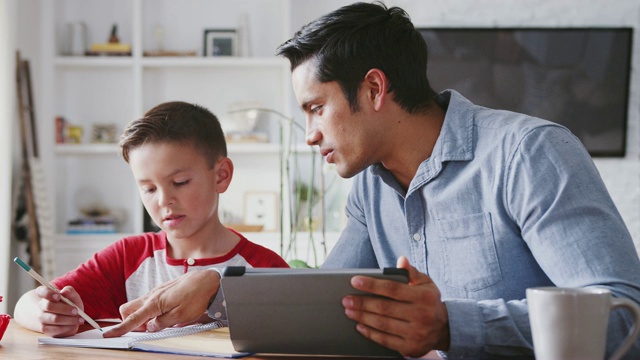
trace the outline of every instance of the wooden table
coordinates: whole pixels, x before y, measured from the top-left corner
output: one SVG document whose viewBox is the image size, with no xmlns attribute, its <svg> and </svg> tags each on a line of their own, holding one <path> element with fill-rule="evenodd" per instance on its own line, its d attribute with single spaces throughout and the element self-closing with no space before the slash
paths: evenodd
<svg viewBox="0 0 640 360">
<path fill-rule="evenodd" d="M 11 322 L 0 342 L 0 359 L 23 360 L 64 360 L 115 359 L 152 359 L 156 360 L 171 359 L 189 360 L 202 359 L 212 359 L 202 357 L 134 351 L 69 347 L 63 346 L 39 345 L 37 339 L 44 336 L 43 334 L 31 331 L 24 328 L 19 325 L 12 319 Z M 334 360 L 338 358 L 332 357 L 311 356 L 305 357 L 297 356 L 282 356 L 258 355 L 241 358 L 246 360 L 309 359 L 319 360 L 321 359 Z M 430 353 L 423 359 L 441 359 L 434 353 Z"/>
<path fill-rule="evenodd" d="M 0 358 L 5 359 L 20 360 L 25 359 L 40 360 L 64 360 L 68 359 L 72 360 L 106 359 L 184 359 L 194 360 L 194 356 L 180 356 L 169 354 L 164 354 L 122 350 L 93 349 L 89 348 L 80 348 L 61 346 L 38 345 L 37 338 L 45 336 L 43 334 L 31 331 L 24 328 L 19 325 L 12 319 L 11 322 L 0 342 Z"/>
</svg>

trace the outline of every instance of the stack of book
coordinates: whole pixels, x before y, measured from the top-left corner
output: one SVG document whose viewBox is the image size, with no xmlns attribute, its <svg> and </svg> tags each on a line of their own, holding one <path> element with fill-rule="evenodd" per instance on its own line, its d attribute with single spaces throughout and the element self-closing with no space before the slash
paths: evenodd
<svg viewBox="0 0 640 360">
<path fill-rule="evenodd" d="M 96 217 L 94 218 L 81 218 L 69 221 L 67 227 L 67 234 L 105 234 L 116 233 L 117 229 L 117 224 L 115 219 L 111 217 Z"/>
</svg>

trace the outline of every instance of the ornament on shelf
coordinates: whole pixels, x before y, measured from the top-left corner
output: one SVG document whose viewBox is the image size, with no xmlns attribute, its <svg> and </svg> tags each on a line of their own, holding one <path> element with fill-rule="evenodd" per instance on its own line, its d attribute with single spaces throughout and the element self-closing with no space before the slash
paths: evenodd
<svg viewBox="0 0 640 360">
<path fill-rule="evenodd" d="M 92 44 L 89 51 L 87 51 L 86 55 L 93 56 L 101 55 L 124 56 L 131 56 L 131 44 L 121 43 L 119 37 L 117 33 L 117 24 L 114 24 L 112 27 L 109 38 L 107 43 L 96 43 Z"/>
<path fill-rule="evenodd" d="M 116 126 L 113 124 L 95 124 L 92 126 L 91 143 L 116 143 L 117 139 Z"/>
<path fill-rule="evenodd" d="M 69 143 L 79 144 L 82 143 L 83 132 L 83 128 L 82 126 L 74 125 L 69 125 L 71 126 L 67 126 L 67 135 L 66 142 Z"/>
</svg>

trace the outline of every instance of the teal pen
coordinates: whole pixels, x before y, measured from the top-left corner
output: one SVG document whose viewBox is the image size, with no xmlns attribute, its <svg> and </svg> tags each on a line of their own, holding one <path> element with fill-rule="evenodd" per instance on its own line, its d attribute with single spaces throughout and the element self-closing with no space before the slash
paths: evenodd
<svg viewBox="0 0 640 360">
<path fill-rule="evenodd" d="M 60 294 L 60 290 L 52 284 L 48 282 L 43 278 L 35 271 L 28 265 L 19 258 L 15 257 L 13 261 L 22 268 L 36 280 L 44 286 L 54 291 L 60 295 L 61 300 L 77 309 L 79 315 L 92 326 L 96 329 L 103 331 L 97 323 L 75 304 L 71 301 L 65 297 Z"/>
</svg>

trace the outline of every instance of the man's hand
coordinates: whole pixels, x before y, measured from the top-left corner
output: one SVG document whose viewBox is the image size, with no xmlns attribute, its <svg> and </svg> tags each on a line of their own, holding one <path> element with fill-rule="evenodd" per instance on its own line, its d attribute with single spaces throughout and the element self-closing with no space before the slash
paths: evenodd
<svg viewBox="0 0 640 360">
<path fill-rule="evenodd" d="M 122 305 L 120 311 L 123 318 L 123 322 L 103 334 L 104 337 L 117 337 L 134 330 L 158 331 L 171 326 L 192 323 L 203 315 L 211 298 L 217 293 L 220 282 L 220 276 L 218 272 L 213 270 L 202 270 L 190 272 L 157 287 L 144 296 Z"/>
<path fill-rule="evenodd" d="M 450 336 L 447 310 L 445 304 L 441 300 L 441 293 L 430 278 L 410 265 L 408 259 L 403 256 L 398 259 L 397 267 L 407 269 L 409 273 L 409 283 L 405 284 L 390 280 L 375 279 L 363 276 L 354 276 L 351 281 L 353 288 L 385 297 L 389 299 L 367 296 L 361 296 L 351 295 L 344 298 L 342 303 L 345 308 L 345 312 L 348 317 L 358 322 L 357 330 L 366 337 L 384 346 L 398 351 L 405 356 L 414 357 L 421 357 L 433 349 L 448 350 Z"/>
<path fill-rule="evenodd" d="M 63 302 L 59 294 L 43 286 L 39 286 L 35 291 L 35 295 L 40 298 L 38 304 L 41 311 L 39 317 L 42 333 L 54 337 L 66 337 L 76 334 L 80 325 L 84 323 L 84 319 L 79 316 L 76 308 Z M 66 286 L 61 290 L 61 294 L 84 310 L 84 306 L 78 293 L 70 286 Z"/>
</svg>

